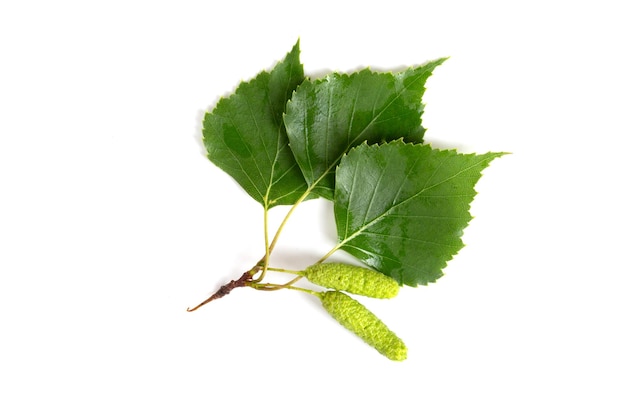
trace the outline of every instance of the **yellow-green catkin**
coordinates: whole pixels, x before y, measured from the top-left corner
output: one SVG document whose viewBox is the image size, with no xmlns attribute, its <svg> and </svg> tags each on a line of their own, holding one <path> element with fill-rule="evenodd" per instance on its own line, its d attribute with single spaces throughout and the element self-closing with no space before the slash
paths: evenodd
<svg viewBox="0 0 626 417">
<path fill-rule="evenodd" d="M 303 271 L 303 275 L 311 282 L 324 287 L 347 292 L 354 294 L 377 298 L 393 298 L 398 294 L 399 288 L 399 283 L 392 278 L 371 269 L 347 264 L 335 263 L 322 263 L 309 266 Z"/>
<path fill-rule="evenodd" d="M 345 327 L 360 337 L 366 342 L 388 358 L 395 361 L 401 361 L 407 359 L 407 348 L 403 341 L 393 332 L 377 317 L 358 301 L 339 291 L 327 291 L 319 294 L 323 307 L 327 310 L 329 314 Z"/>
</svg>

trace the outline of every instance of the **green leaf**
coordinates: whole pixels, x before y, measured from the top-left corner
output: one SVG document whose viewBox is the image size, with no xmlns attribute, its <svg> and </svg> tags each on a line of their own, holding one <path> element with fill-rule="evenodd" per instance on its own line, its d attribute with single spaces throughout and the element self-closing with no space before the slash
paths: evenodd
<svg viewBox="0 0 626 417">
<path fill-rule="evenodd" d="M 375 143 L 403 138 L 406 142 L 421 142 L 425 131 L 421 124 L 423 110 L 422 97 L 425 91 L 425 84 L 435 67 L 443 62 L 445 58 L 396 73 L 378 73 L 367 69 L 349 75 L 335 73 L 316 81 L 305 81 L 298 88 L 290 100 L 284 117 L 291 148 L 309 186 L 314 187 L 317 194 L 329 199 L 333 199 L 334 185 L 334 170 L 343 155 L 351 148 L 364 142 Z"/>
<path fill-rule="evenodd" d="M 282 61 L 277 64 L 270 72 L 263 71 L 250 81 L 241 83 L 233 94 L 220 100 L 213 111 L 206 113 L 203 125 L 204 144 L 210 160 L 236 180 L 246 192 L 267 209 L 277 205 L 293 204 L 307 190 L 307 185 L 289 147 L 282 117 L 287 102 L 295 89 L 304 79 L 303 68 L 299 60 L 299 41 Z"/>
<path fill-rule="evenodd" d="M 335 217 L 339 238 L 339 247 L 375 269 L 396 279 L 399 283 L 413 286 L 433 282 L 442 275 L 442 271 L 446 264 L 463 246 L 461 236 L 471 217 L 469 212 L 470 204 L 476 194 L 474 187 L 481 175 L 481 171 L 495 158 L 503 153 L 471 154 L 461 154 L 451 150 L 436 150 L 427 145 L 411 144 L 400 141 L 370 146 L 365 144 L 350 151 L 342 160 L 336 172 Z"/>
</svg>

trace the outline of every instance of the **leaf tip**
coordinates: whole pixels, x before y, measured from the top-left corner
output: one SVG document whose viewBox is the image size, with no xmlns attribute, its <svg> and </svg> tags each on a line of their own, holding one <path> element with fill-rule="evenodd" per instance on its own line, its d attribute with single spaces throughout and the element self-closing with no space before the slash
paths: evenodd
<svg viewBox="0 0 626 417">
<path fill-rule="evenodd" d="M 296 41 L 291 50 L 292 55 L 293 54 L 298 54 L 299 56 L 300 50 L 300 37 L 298 37 Z"/>
</svg>

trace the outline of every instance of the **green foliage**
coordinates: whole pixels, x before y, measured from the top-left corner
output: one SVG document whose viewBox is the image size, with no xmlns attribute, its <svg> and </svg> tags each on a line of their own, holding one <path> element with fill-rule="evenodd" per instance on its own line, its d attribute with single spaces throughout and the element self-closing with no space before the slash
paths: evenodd
<svg viewBox="0 0 626 417">
<path fill-rule="evenodd" d="M 302 273 L 309 281 L 320 286 L 359 295 L 375 298 L 393 298 L 398 294 L 399 286 L 395 280 L 381 273 L 371 269 L 347 264 L 337 263 L 319 263 L 307 267 Z"/>
<path fill-rule="evenodd" d="M 451 150 L 436 150 L 427 145 L 419 145 L 395 141 L 384 145 L 362 146 L 354 149 L 344 157 L 337 171 L 337 188 L 335 194 L 335 217 L 341 248 L 375 269 L 395 278 L 399 283 L 413 286 L 430 283 L 440 277 L 446 264 L 463 245 L 460 237 L 471 218 L 469 211 L 470 203 L 476 194 L 474 187 L 484 168 L 495 158 L 503 154 L 491 153 L 482 155 L 460 154 Z"/>
<path fill-rule="evenodd" d="M 441 64 L 445 59 L 440 59 L 418 67 L 413 67 L 398 73 L 378 73 L 367 69 L 351 74 L 331 74 L 322 79 L 314 81 L 306 80 L 299 86 L 287 106 L 285 121 L 291 148 L 309 186 L 314 187 L 317 194 L 332 200 L 334 187 L 334 170 L 341 158 L 350 148 L 365 142 L 374 143 L 401 138 L 409 142 L 422 142 L 425 130 L 420 123 L 423 110 L 422 97 L 425 91 L 425 83 L 435 67 Z"/>
<path fill-rule="evenodd" d="M 213 111 L 206 113 L 203 125 L 204 144 L 207 150 L 208 157 L 212 162 L 234 178 L 249 195 L 268 209 L 277 205 L 294 204 L 306 189 L 307 185 L 289 148 L 283 120 L 283 113 L 287 102 L 295 88 L 304 80 L 303 68 L 299 60 L 299 43 L 296 43 L 283 61 L 278 63 L 271 72 L 263 71 L 250 81 L 241 83 L 234 94 L 219 101 Z"/>
<path fill-rule="evenodd" d="M 439 59 L 395 73 L 364 70 L 348 74 L 333 73 L 316 81 L 306 80 L 300 60 L 299 43 L 270 71 L 263 71 L 250 81 L 242 82 L 233 94 L 220 100 L 214 109 L 206 113 L 203 125 L 204 142 L 209 160 L 234 178 L 248 194 L 263 206 L 265 251 L 263 257 L 236 280 L 230 281 L 192 311 L 243 286 L 268 291 L 287 289 L 302 291 L 318 296 L 326 310 L 343 325 L 391 360 L 404 360 L 408 351 L 404 343 L 370 311 L 341 291 L 378 298 L 394 298 L 401 285 L 415 286 L 432 282 L 440 277 L 445 266 L 463 246 L 461 236 L 471 217 L 469 209 L 476 192 L 474 187 L 486 166 L 503 153 L 462 154 L 452 150 L 437 150 L 423 143 L 425 130 L 422 120 L 425 85 L 433 70 L 446 59 Z M 320 196 L 334 201 L 337 243 L 313 265 L 297 271 L 272 267 L 270 259 L 282 230 L 294 210 L 305 200 Z M 291 206 L 272 239 L 268 235 L 268 210 L 277 205 Z M 340 248 L 367 265 L 363 267 L 324 262 Z M 265 280 L 268 272 L 290 273 L 297 276 L 284 284 L 270 283 Z M 295 285 L 304 275 L 313 283 L 332 290 L 318 292 Z"/>
</svg>

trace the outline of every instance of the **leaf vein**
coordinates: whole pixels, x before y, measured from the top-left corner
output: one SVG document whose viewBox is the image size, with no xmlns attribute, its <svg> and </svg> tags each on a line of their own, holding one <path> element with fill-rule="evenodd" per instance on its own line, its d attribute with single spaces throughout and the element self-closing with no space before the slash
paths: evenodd
<svg viewBox="0 0 626 417">
<path fill-rule="evenodd" d="M 405 236 L 385 234 L 386 233 L 380 233 L 369 230 L 361 232 L 363 235 L 367 235 L 378 236 L 383 237 L 385 240 L 390 239 L 398 239 L 406 241 L 413 242 L 422 243 L 431 245 L 447 247 L 452 248 L 457 248 L 454 245 L 446 243 L 438 242 L 430 240 L 421 239 Z"/>
<path fill-rule="evenodd" d="M 436 187 L 455 178 L 465 172 L 470 170 L 483 163 L 485 158 L 484 158 L 463 169 L 441 181 L 428 187 L 425 187 L 413 195 L 383 211 L 382 213 L 370 221 L 364 224 L 349 236 L 344 239 L 344 242 L 351 240 L 386 217 L 392 210 L 397 210 L 401 206 L 419 197 L 423 193 L 428 190 Z"/>
</svg>

